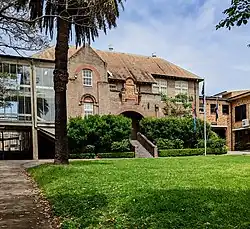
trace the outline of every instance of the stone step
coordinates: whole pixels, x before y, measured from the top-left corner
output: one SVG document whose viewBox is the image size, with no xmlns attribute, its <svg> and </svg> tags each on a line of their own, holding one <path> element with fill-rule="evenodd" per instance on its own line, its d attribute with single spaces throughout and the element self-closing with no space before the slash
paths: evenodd
<svg viewBox="0 0 250 229">
<path fill-rule="evenodd" d="M 150 158 L 154 157 L 139 143 L 140 142 L 136 140 L 132 140 L 130 141 L 131 143 L 135 148 L 135 157 L 140 158 Z"/>
</svg>

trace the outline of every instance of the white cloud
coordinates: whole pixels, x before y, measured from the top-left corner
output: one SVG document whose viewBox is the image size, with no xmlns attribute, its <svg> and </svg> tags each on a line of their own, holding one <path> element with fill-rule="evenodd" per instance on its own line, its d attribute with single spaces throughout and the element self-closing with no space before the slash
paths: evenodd
<svg viewBox="0 0 250 229">
<path fill-rule="evenodd" d="M 225 29 L 216 31 L 215 26 L 223 16 L 221 13 L 229 4 L 229 0 L 208 0 L 204 1 L 198 0 L 186 1 L 180 0 L 176 1 L 164 0 L 139 0 L 135 1 L 127 1 L 126 5 L 125 12 L 121 14 L 121 18 L 118 23 L 118 28 L 112 31 L 106 36 L 102 35 L 94 44 L 95 48 L 107 49 L 109 44 L 113 45 L 116 51 L 135 53 L 139 54 L 150 55 L 155 52 L 160 56 L 203 77 L 206 77 L 208 93 L 214 93 L 220 91 L 233 89 L 250 88 L 250 48 L 245 47 L 249 41 L 249 27 L 241 28 L 236 28 L 230 32 Z"/>
</svg>

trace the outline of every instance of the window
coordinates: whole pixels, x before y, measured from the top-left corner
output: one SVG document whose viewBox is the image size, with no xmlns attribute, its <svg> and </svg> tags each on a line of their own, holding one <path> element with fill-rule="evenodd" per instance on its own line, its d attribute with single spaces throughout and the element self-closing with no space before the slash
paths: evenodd
<svg viewBox="0 0 250 229">
<path fill-rule="evenodd" d="M 39 87 L 48 87 L 53 88 L 54 84 L 53 79 L 53 70 L 52 68 L 48 68 L 36 67 L 36 85 Z"/>
<path fill-rule="evenodd" d="M 6 77 L 0 77 L 0 83 L 4 84 L 5 88 L 6 88 L 0 96 L 1 103 L 0 110 L 0 119 L 14 120 L 29 121 L 31 120 L 31 98 L 30 75 L 30 67 L 11 63 L 0 63 L 0 73 L 6 73 Z"/>
<path fill-rule="evenodd" d="M 229 113 L 229 105 L 222 105 L 222 109 L 223 115 L 228 115 Z"/>
<path fill-rule="evenodd" d="M 36 85 L 37 105 L 37 120 L 40 122 L 54 122 L 55 116 L 55 108 L 54 95 L 55 97 L 53 78 L 53 68 L 36 67 Z"/>
<path fill-rule="evenodd" d="M 205 104 L 201 103 L 199 105 L 199 111 L 200 113 L 204 113 L 204 105 Z"/>
<path fill-rule="evenodd" d="M 93 102 L 85 102 L 84 105 L 84 116 L 86 116 L 86 117 L 90 115 L 93 115 L 94 111 L 94 109 Z"/>
<path fill-rule="evenodd" d="M 111 90 L 117 90 L 117 85 L 115 84 L 111 84 L 109 85 L 110 89 Z"/>
<path fill-rule="evenodd" d="M 188 82 L 186 81 L 175 81 L 175 95 L 182 94 L 187 94 L 188 96 Z"/>
<path fill-rule="evenodd" d="M 244 105 L 246 104 L 235 107 L 235 122 L 242 121 L 244 119 L 246 119 L 246 105 Z"/>
<path fill-rule="evenodd" d="M 167 80 L 161 79 L 157 79 L 156 82 L 157 80 L 157 84 L 153 84 L 152 92 L 155 93 L 157 93 L 158 95 L 158 93 L 166 95 L 167 93 Z"/>
<path fill-rule="evenodd" d="M 210 104 L 210 114 L 215 114 L 216 112 L 216 104 Z"/>
<path fill-rule="evenodd" d="M 83 70 L 83 85 L 86 86 L 92 86 L 92 71 L 90 70 Z"/>
</svg>

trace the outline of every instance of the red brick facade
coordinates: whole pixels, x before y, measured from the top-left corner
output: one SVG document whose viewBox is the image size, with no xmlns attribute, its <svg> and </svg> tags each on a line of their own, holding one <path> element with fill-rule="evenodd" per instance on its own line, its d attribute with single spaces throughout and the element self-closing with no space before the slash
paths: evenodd
<svg viewBox="0 0 250 229">
<path fill-rule="evenodd" d="M 241 90 L 243 91 L 238 91 L 226 92 L 219 94 L 219 97 L 207 97 L 206 104 L 206 111 L 207 121 L 211 124 L 212 128 L 215 132 L 220 131 L 224 129 L 226 136 L 227 145 L 230 150 L 238 150 L 249 149 L 250 145 L 249 146 L 250 138 L 248 137 L 250 133 L 249 129 L 250 127 L 247 123 L 243 125 L 243 120 L 246 120 L 246 123 L 250 118 L 250 91 L 246 90 Z M 216 123 L 216 117 L 215 113 L 211 109 L 211 104 L 218 104 L 218 113 L 219 117 Z M 244 115 L 236 118 L 236 113 L 241 111 L 236 111 L 237 107 L 242 106 L 246 107 L 243 110 Z M 228 114 L 223 113 L 223 108 L 222 110 L 223 105 L 227 105 L 229 107 Z M 199 117 L 203 120 L 204 115 L 200 111 Z M 202 99 L 200 99 L 200 103 L 202 103 Z M 241 148 L 237 145 L 242 145 Z"/>
<path fill-rule="evenodd" d="M 128 75 L 126 80 L 112 79 L 109 78 L 109 66 L 92 48 L 83 48 L 76 52 L 70 59 L 68 64 L 69 66 L 69 76 L 70 80 L 68 86 L 67 95 L 68 113 L 68 117 L 84 116 L 83 100 L 84 96 L 89 95 L 93 98 L 94 106 L 94 114 L 120 114 L 128 111 L 132 111 L 140 114 L 144 117 L 163 117 L 162 107 L 165 105 L 161 102 L 161 98 L 160 94 L 153 93 L 152 88 L 153 84 L 149 82 L 137 82 L 136 77 L 133 78 Z M 168 96 L 175 96 L 175 82 L 178 80 L 182 80 L 188 82 L 188 94 L 193 97 L 198 105 L 199 96 L 199 87 L 198 89 L 199 79 L 181 78 L 181 79 L 165 76 L 164 79 L 167 83 L 167 92 Z M 82 70 L 87 69 L 92 71 L 92 85 L 91 87 L 83 85 L 83 79 Z"/>
</svg>

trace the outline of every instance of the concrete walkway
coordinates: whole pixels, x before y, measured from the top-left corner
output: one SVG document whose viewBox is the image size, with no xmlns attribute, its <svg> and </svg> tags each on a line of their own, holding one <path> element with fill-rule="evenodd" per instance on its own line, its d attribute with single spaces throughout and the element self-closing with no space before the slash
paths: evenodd
<svg viewBox="0 0 250 229">
<path fill-rule="evenodd" d="M 42 199 L 38 189 L 25 172 L 21 161 L 0 161 L 0 229 L 4 228 L 11 229 L 45 229 L 54 228 L 56 227 L 51 225 L 53 220 L 50 213 L 50 209 L 48 203 Z"/>
<path fill-rule="evenodd" d="M 250 155 L 250 151 L 228 151 L 227 155 Z"/>
</svg>

